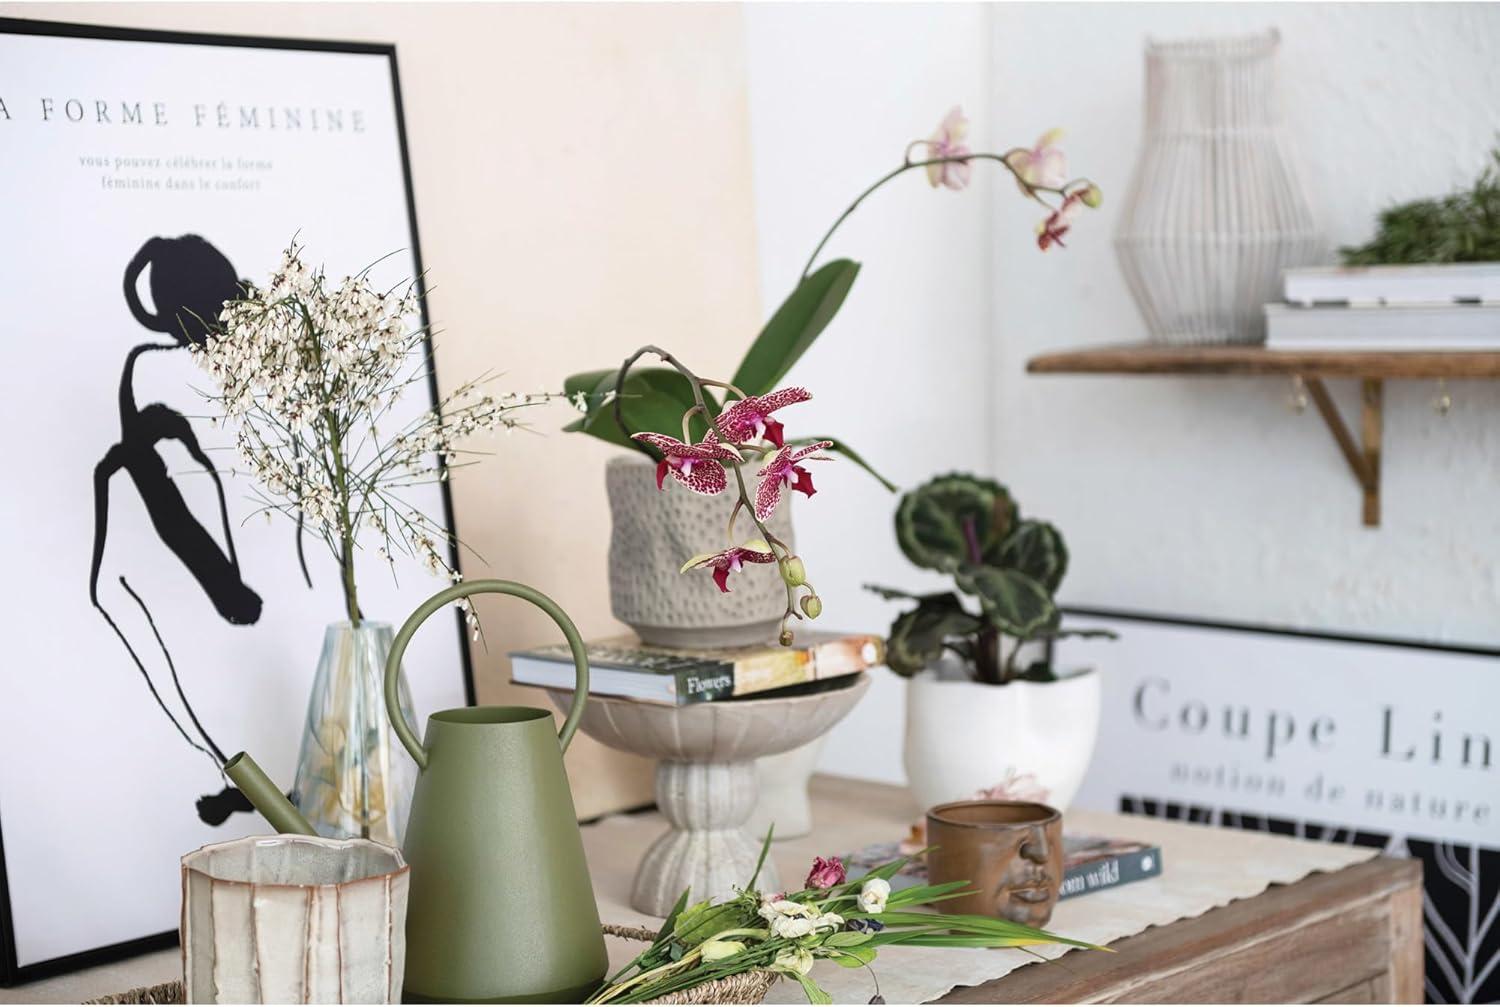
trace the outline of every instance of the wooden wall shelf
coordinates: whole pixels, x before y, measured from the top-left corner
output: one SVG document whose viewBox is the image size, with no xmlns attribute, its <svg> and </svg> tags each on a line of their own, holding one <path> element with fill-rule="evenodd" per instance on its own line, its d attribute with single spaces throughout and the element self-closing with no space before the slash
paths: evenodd
<svg viewBox="0 0 1500 1007">
<path fill-rule="evenodd" d="M 1128 344 L 1044 354 L 1027 361 L 1028 373 L 1045 374 L 1242 376 L 1265 375 L 1301 378 L 1361 490 L 1363 523 L 1371 528 L 1379 525 L 1383 384 L 1384 379 L 1500 379 L 1500 353 L 1483 351 L 1386 352 L 1280 351 L 1254 346 L 1168 346 L 1152 344 Z M 1361 381 L 1360 439 L 1357 443 L 1322 382 L 1326 378 L 1353 378 Z"/>
<path fill-rule="evenodd" d="M 1500 379 L 1500 352 L 1390 352 L 1276 351 L 1254 346 L 1171 347 L 1148 344 L 1117 345 L 1045 354 L 1027 361 L 1029 373 L 1260 375 L 1378 379 Z"/>
</svg>

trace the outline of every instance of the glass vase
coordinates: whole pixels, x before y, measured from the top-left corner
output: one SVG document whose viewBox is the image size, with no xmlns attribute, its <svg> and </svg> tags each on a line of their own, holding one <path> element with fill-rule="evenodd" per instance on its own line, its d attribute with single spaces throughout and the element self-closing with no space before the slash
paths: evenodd
<svg viewBox="0 0 1500 1007">
<path fill-rule="evenodd" d="M 357 627 L 345 621 L 328 626 L 308 706 L 292 799 L 320 835 L 331 838 L 367 838 L 399 848 L 403 839 L 418 768 L 392 730 L 384 699 L 384 672 L 393 637 L 391 625 L 363 620 Z M 399 679 L 399 700 L 408 722 L 417 724 L 404 674 Z"/>
</svg>

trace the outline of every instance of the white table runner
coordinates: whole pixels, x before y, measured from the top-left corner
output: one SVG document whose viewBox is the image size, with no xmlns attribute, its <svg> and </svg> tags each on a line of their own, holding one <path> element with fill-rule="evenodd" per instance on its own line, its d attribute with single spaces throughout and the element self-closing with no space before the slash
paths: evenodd
<svg viewBox="0 0 1500 1007">
<path fill-rule="evenodd" d="M 1071 812 L 1064 821 L 1070 831 L 1151 842 L 1163 848 L 1163 875 L 1060 902 L 1046 930 L 1103 945 L 1262 893 L 1270 884 L 1295 882 L 1313 872 L 1337 870 L 1374 857 L 1377 851 L 1270 835 L 1096 812 Z M 920 1003 L 940 997 L 956 986 L 976 985 L 1037 961 L 1022 950 L 884 948 L 873 965 L 883 997 L 890 1003 Z M 812 836 L 775 844 L 773 855 L 785 884 L 794 885 L 803 879 L 814 854 L 841 855 L 873 842 L 895 840 L 904 832 L 903 812 L 893 813 L 888 800 L 878 809 L 862 810 L 857 801 L 838 799 L 838 781 L 822 777 L 814 787 L 822 799 L 814 806 L 818 825 Z M 584 838 L 602 921 L 651 927 L 661 922 L 629 909 L 629 891 L 636 861 L 666 825 L 657 813 L 610 817 L 585 829 Z M 837 1003 L 867 1003 L 876 990 L 868 972 L 820 962 L 813 976 Z M 771 989 L 768 1003 L 805 1003 L 800 986 L 783 981 Z M 611 966 L 619 968 L 642 949 L 638 943 L 610 939 Z M 1032 950 L 1049 959 L 1068 953 L 1061 947 L 1044 946 Z"/>
</svg>

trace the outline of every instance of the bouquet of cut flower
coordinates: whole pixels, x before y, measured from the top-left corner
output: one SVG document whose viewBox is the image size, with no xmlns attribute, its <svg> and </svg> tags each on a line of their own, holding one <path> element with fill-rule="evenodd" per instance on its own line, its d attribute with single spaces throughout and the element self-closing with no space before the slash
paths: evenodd
<svg viewBox="0 0 1500 1007">
<path fill-rule="evenodd" d="M 913 911 L 915 907 L 954 898 L 969 892 L 969 882 L 917 886 L 893 892 L 889 881 L 911 858 L 902 857 L 850 881 L 839 858 L 816 858 L 801 891 L 765 895 L 754 889 L 771 840 L 768 834 L 754 876 L 734 898 L 716 904 L 709 900 L 687 906 L 688 892 L 683 893 L 650 947 L 609 979 L 586 1003 L 643 1003 L 661 998 L 709 982 L 749 972 L 771 972 L 797 980 L 811 1004 L 831 1004 L 833 999 L 808 975 L 817 959 L 827 959 L 846 968 L 868 968 L 881 947 L 893 945 L 992 948 L 1056 944 L 1099 950 L 1096 946 L 998 918 Z M 877 980 L 873 1003 L 880 1003 Z"/>
</svg>

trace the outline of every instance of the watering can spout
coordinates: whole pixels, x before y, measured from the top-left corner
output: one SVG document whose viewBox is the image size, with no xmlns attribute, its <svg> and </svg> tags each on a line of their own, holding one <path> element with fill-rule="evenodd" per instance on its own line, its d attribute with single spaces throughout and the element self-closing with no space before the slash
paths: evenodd
<svg viewBox="0 0 1500 1007">
<path fill-rule="evenodd" d="M 316 835 L 316 831 L 306 819 L 247 753 L 241 752 L 227 761 L 224 766 L 225 772 L 260 814 L 280 833 Z"/>
</svg>

